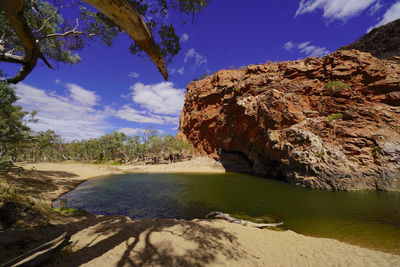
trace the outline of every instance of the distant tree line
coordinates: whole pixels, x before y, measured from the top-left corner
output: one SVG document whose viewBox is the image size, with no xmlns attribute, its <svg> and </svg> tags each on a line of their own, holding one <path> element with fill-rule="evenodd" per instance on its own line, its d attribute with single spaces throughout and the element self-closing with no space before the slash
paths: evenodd
<svg viewBox="0 0 400 267">
<path fill-rule="evenodd" d="M 148 129 L 141 135 L 136 135 L 132 137 L 120 132 L 115 132 L 96 138 L 85 140 L 69 142 L 64 142 L 61 137 L 51 130 L 39 132 L 33 132 L 26 124 L 29 122 L 35 122 L 35 113 L 23 112 L 20 106 L 15 105 L 17 99 L 13 87 L 3 82 L 0 82 L 0 169 L 4 166 L 8 166 L 9 162 L 38 162 L 72 160 L 93 163 L 106 163 L 117 164 L 140 163 L 152 164 L 159 163 L 167 163 L 181 160 L 190 157 L 193 149 L 191 145 L 177 139 L 171 135 L 160 135 L 156 130 Z"/>
<path fill-rule="evenodd" d="M 190 157 L 192 151 L 192 147 L 186 143 L 177 139 L 171 135 L 161 135 L 155 130 L 147 129 L 142 136 L 136 135 L 132 137 L 120 132 L 114 132 L 99 137 L 86 140 L 69 142 L 62 142 L 61 138 L 51 130 L 32 133 L 27 140 L 29 141 L 18 144 L 14 149 L 8 151 L 5 156 L 14 162 L 35 162 L 58 161 L 66 160 L 81 161 L 91 163 L 106 163 L 117 164 L 140 163 L 152 164 L 161 163 L 169 163 L 181 160 Z"/>
</svg>

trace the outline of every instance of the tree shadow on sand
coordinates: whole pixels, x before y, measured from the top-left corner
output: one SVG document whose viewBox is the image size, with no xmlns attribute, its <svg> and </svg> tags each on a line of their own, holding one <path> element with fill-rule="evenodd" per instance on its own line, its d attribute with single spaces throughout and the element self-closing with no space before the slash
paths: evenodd
<svg viewBox="0 0 400 267">
<path fill-rule="evenodd" d="M 23 172 L 15 174 L 14 176 L 10 181 L 13 187 L 16 190 L 29 195 L 36 195 L 57 190 L 60 187 L 67 186 L 72 187 L 70 178 L 79 176 L 73 173 L 62 171 L 46 171 L 28 170 L 24 170 Z"/>
<path fill-rule="evenodd" d="M 107 257 L 103 257 L 102 261 L 107 258 L 111 257 L 112 266 L 203 266 L 215 262 L 219 256 L 235 260 L 247 257 L 238 244 L 236 237 L 220 228 L 206 224 L 201 220 L 192 221 L 171 219 L 157 219 L 135 220 L 120 216 L 105 216 L 94 218 L 89 217 L 78 222 L 66 225 L 67 231 L 72 235 L 83 230 L 85 238 L 81 240 L 76 240 L 68 252 L 51 264 L 59 266 L 78 266 L 90 262 L 112 250 Z"/>
<path fill-rule="evenodd" d="M 46 266 L 79 266 L 86 263 L 95 265 L 99 263 L 103 266 L 202 266 L 212 263 L 218 263 L 220 259 L 227 258 L 231 260 L 237 260 L 249 257 L 241 250 L 236 237 L 232 234 L 203 220 L 194 221 L 171 219 L 155 219 L 133 220 L 124 216 L 97 216 L 87 214 L 77 217 L 72 216 L 66 217 L 60 216 L 55 225 L 33 227 L 25 231 L 0 231 L 0 251 L 0 258 L 3 263 L 29 250 L 53 239 L 65 232 L 72 236 L 74 243 Z M 25 171 L 13 180 L 16 189 L 26 193 L 30 192 L 37 195 L 44 195 L 62 186 L 71 186 L 70 178 L 76 176 L 72 173 L 59 171 L 34 171 Z"/>
</svg>

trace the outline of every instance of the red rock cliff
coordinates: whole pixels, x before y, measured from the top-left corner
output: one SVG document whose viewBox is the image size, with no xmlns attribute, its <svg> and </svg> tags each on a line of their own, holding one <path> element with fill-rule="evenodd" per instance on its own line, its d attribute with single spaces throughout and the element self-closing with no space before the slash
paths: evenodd
<svg viewBox="0 0 400 267">
<path fill-rule="evenodd" d="M 369 54 L 355 50 L 341 50 L 322 58 L 309 58 L 299 61 L 251 65 L 244 69 L 220 71 L 200 81 L 192 82 L 188 85 L 184 108 L 181 116 L 179 137 L 193 144 L 199 153 L 207 154 L 221 161 L 229 170 L 249 172 L 288 181 L 293 184 L 315 188 L 342 190 L 365 189 L 400 190 L 400 59 L 381 60 Z"/>
</svg>

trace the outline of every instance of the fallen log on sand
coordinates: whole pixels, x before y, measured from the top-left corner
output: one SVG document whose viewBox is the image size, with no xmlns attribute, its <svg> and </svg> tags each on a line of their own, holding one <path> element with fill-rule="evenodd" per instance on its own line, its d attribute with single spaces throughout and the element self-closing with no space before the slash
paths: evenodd
<svg viewBox="0 0 400 267">
<path fill-rule="evenodd" d="M 34 249 L 29 251 L 26 253 L 0 266 L 4 267 L 19 266 L 41 266 L 45 262 L 49 260 L 59 252 L 63 248 L 71 243 L 70 241 L 70 236 L 65 233 L 53 240 Z"/>
<path fill-rule="evenodd" d="M 220 218 L 228 221 L 228 222 L 240 224 L 244 226 L 249 226 L 257 228 L 270 227 L 276 227 L 284 224 L 282 223 L 284 222 L 276 223 L 272 223 L 264 224 L 254 223 L 246 220 L 242 220 L 231 216 L 229 214 L 217 211 L 215 211 L 206 215 L 206 218 L 210 217 L 208 216 L 213 216 L 216 218 Z"/>
</svg>

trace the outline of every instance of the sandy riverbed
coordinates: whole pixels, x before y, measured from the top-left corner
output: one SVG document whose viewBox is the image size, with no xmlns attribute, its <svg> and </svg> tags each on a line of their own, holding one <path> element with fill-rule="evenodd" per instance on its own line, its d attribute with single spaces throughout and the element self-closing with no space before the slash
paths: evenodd
<svg viewBox="0 0 400 267">
<path fill-rule="evenodd" d="M 72 220 L 54 221 L 54 227 L 40 231 L 54 232 L 67 231 L 72 235 L 73 244 L 57 261 L 57 265 L 64 266 L 182 266 L 400 266 L 400 256 L 376 251 L 329 239 L 303 236 L 292 231 L 279 232 L 266 229 L 262 230 L 217 220 L 194 220 L 190 221 L 167 219 L 132 220 L 124 216 L 97 216 L 87 215 Z M 46 178 L 46 183 L 52 184 L 53 191 L 37 189 L 37 196 L 48 202 L 68 191 L 84 180 L 94 176 L 131 172 L 224 172 L 222 167 L 206 159 L 195 159 L 197 160 L 169 165 L 137 166 L 108 166 L 73 163 L 45 163 L 23 166 L 28 169 L 34 168 L 34 172 L 43 174 Z"/>
</svg>

